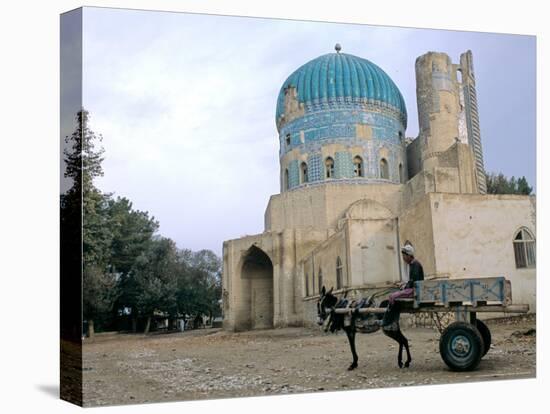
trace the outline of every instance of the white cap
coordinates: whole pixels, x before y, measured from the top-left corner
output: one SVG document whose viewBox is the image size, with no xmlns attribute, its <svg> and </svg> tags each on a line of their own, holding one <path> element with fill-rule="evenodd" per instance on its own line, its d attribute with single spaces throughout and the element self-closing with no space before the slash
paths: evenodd
<svg viewBox="0 0 550 414">
<path fill-rule="evenodd" d="M 401 248 L 401 252 L 406 254 L 410 256 L 414 256 L 414 249 L 412 245 L 406 244 Z"/>
</svg>

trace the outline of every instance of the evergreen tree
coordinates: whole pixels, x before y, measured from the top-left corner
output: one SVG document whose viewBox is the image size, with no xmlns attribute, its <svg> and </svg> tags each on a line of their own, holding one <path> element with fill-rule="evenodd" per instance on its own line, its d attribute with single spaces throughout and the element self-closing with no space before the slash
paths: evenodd
<svg viewBox="0 0 550 414">
<path fill-rule="evenodd" d="M 508 180 L 502 173 L 497 174 L 495 173 L 490 173 L 486 174 L 487 192 L 489 194 L 508 194 L 531 195 L 532 189 L 524 176 L 518 179 L 513 176 Z"/>
<path fill-rule="evenodd" d="M 524 176 L 519 179 L 518 178 L 517 187 L 517 192 L 518 194 L 529 195 L 531 194 L 533 187 L 529 186 L 529 185 L 525 177 Z"/>
<path fill-rule="evenodd" d="M 72 179 L 73 185 L 61 198 L 62 234 L 66 231 L 66 239 L 70 246 L 62 242 L 62 249 L 71 248 L 74 252 L 74 245 L 80 244 L 79 236 L 82 236 L 82 289 L 85 295 L 83 303 L 83 310 L 84 318 L 88 320 L 88 333 L 91 337 L 94 332 L 94 319 L 104 312 L 110 310 L 115 296 L 112 287 L 114 283 L 114 275 L 106 271 L 109 258 L 110 245 L 112 237 L 109 226 L 108 207 L 108 197 L 94 186 L 93 180 L 103 175 L 102 165 L 104 149 L 95 147 L 103 138 L 95 134 L 88 126 L 89 112 L 83 109 L 76 114 L 77 127 L 71 136 L 66 138 L 67 147 L 64 151 L 64 159 L 66 165 L 65 176 Z M 71 277 L 77 277 L 74 273 Z"/>
<path fill-rule="evenodd" d="M 112 271 L 124 276 L 128 275 L 135 261 L 135 258 L 141 255 L 147 248 L 147 244 L 152 238 L 154 233 L 158 230 L 159 224 L 153 217 L 149 217 L 149 213 L 131 209 L 133 204 L 126 198 L 119 197 L 115 200 L 109 200 L 109 222 L 113 236 L 111 246 L 111 258 L 110 263 Z"/>
</svg>

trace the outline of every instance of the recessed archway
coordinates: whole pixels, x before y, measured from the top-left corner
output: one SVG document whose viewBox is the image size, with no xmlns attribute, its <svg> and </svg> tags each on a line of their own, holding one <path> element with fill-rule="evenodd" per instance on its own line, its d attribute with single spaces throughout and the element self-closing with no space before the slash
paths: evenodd
<svg viewBox="0 0 550 414">
<path fill-rule="evenodd" d="M 273 327 L 273 265 L 271 260 L 265 252 L 256 246 L 252 246 L 244 253 L 242 265 L 241 276 L 243 280 L 243 302 L 246 306 L 245 312 L 250 316 L 248 317 L 250 329 L 265 329 Z"/>
</svg>

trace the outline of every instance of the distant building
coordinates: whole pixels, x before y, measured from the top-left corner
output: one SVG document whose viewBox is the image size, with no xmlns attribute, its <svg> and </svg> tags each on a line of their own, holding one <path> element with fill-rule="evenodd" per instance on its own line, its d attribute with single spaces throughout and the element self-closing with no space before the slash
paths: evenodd
<svg viewBox="0 0 550 414">
<path fill-rule="evenodd" d="M 322 285 L 355 296 L 406 278 L 406 270 L 398 246 L 408 243 L 412 244 L 428 278 L 459 278 L 485 276 L 505 276 L 511 280 L 514 302 L 528 304 L 535 310 L 535 197 L 510 195 L 487 195 L 472 56 L 470 51 L 462 53 L 459 64 L 453 64 L 447 54 L 430 52 L 416 59 L 417 100 L 419 117 L 419 136 L 412 140 L 406 137 L 407 113 L 402 95 L 395 84 L 383 70 L 368 60 L 341 52 L 337 44 L 336 52 L 320 56 L 297 69 L 283 84 L 277 101 L 276 120 L 280 144 L 280 194 L 271 196 L 265 214 L 265 230 L 261 234 L 225 241 L 223 247 L 223 304 L 225 329 L 239 330 L 314 323 L 316 299 Z"/>
</svg>

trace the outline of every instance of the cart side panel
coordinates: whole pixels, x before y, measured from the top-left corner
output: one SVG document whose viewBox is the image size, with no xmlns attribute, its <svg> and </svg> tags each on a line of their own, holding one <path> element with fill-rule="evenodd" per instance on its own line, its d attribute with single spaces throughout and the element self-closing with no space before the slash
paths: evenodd
<svg viewBox="0 0 550 414">
<path fill-rule="evenodd" d="M 461 303 L 467 303 L 475 306 L 491 302 L 504 305 L 511 303 L 511 290 L 509 282 L 503 277 L 492 277 L 488 278 L 475 278 L 447 280 L 431 280 L 415 282 L 415 307 L 425 304 L 431 304 L 435 303 L 447 305 L 450 303 L 456 304 Z"/>
</svg>

